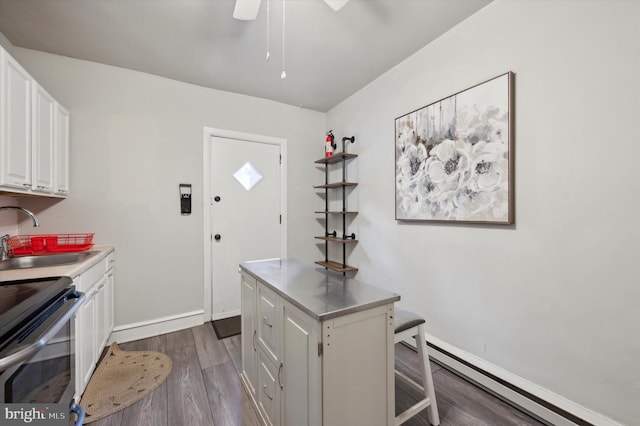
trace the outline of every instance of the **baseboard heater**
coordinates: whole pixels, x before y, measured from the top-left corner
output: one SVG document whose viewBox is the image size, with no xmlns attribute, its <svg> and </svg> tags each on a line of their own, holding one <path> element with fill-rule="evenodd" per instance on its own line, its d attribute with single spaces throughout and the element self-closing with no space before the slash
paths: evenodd
<svg viewBox="0 0 640 426">
<path fill-rule="evenodd" d="M 553 426 L 595 426 L 594 424 L 523 389 L 463 359 L 431 342 L 427 342 L 430 357 L 432 361 L 464 379 L 480 387 L 515 408 L 524 412 L 545 424 Z M 409 340 L 404 343 L 415 350 L 414 340 Z"/>
</svg>

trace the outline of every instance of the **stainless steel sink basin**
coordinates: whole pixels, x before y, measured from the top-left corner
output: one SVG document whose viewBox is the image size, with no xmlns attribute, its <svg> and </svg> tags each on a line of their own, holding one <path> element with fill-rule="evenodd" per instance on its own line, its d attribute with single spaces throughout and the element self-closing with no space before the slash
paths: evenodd
<svg viewBox="0 0 640 426">
<path fill-rule="evenodd" d="M 26 256 L 14 257 L 0 262 L 0 270 L 23 269 L 27 268 L 48 267 L 70 264 L 84 261 L 89 257 L 97 253 L 93 251 L 88 251 L 86 252 L 64 253 L 36 256 Z"/>
</svg>

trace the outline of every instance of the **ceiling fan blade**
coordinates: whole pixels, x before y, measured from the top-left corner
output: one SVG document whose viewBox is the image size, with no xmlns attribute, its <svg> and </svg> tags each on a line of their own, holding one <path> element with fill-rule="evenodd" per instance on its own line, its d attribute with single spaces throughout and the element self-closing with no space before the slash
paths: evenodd
<svg viewBox="0 0 640 426">
<path fill-rule="evenodd" d="M 261 0 L 236 0 L 236 2 L 233 13 L 233 18 L 240 20 L 255 20 L 257 17 L 259 11 Z"/>
<path fill-rule="evenodd" d="M 344 7 L 349 0 L 324 0 L 326 4 L 328 4 L 334 11 L 338 11 L 343 7 Z"/>
</svg>

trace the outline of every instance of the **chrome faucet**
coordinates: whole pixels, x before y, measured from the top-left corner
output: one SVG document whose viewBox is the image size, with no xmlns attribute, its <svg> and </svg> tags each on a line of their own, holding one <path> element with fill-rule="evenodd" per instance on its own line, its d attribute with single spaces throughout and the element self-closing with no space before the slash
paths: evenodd
<svg viewBox="0 0 640 426">
<path fill-rule="evenodd" d="M 8 243 L 10 237 L 7 233 L 6 235 L 0 237 L 0 260 L 5 260 L 11 257 L 10 250 Z M 20 211 L 30 216 L 33 221 L 35 227 L 40 226 L 37 218 L 34 213 L 24 208 L 15 206 L 0 206 L 0 211 L 9 209 L 16 210 Z"/>
<path fill-rule="evenodd" d="M 0 206 L 0 211 L 5 210 L 10 210 L 8 209 L 16 210 L 20 211 L 26 214 L 32 218 L 34 224 L 34 228 L 40 226 L 37 218 L 34 213 L 24 208 L 16 206 Z"/>
</svg>

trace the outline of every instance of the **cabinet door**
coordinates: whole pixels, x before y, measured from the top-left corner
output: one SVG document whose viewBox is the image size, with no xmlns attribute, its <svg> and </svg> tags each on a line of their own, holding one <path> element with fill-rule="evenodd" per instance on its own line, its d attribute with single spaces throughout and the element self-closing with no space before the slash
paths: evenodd
<svg viewBox="0 0 640 426">
<path fill-rule="evenodd" d="M 54 157 L 54 192 L 59 195 L 69 195 L 69 137 L 70 115 L 68 111 L 56 102 L 55 154 Z"/>
<path fill-rule="evenodd" d="M 0 147 L 1 151 L 0 180 L 0 185 L 28 190 L 31 188 L 31 101 L 32 97 L 31 90 L 32 78 L 5 50 L 0 47 Z"/>
<path fill-rule="evenodd" d="M 280 377 L 282 365 L 277 366 L 272 362 L 271 357 L 263 348 L 259 348 L 258 353 L 259 366 L 258 367 L 258 406 L 260 411 L 268 426 L 280 425 L 280 406 L 281 386 Z"/>
<path fill-rule="evenodd" d="M 33 97 L 32 134 L 32 166 L 33 170 L 32 189 L 37 192 L 49 193 L 53 192 L 53 177 L 55 128 L 55 107 L 56 103 L 53 97 L 46 92 L 37 82 L 33 81 Z"/>
<path fill-rule="evenodd" d="M 321 425 L 321 361 L 319 349 L 320 324 L 289 303 L 284 300 L 283 308 L 282 357 L 283 369 L 281 375 L 283 385 L 282 394 L 282 425 L 291 426 L 302 426 Z"/>
<path fill-rule="evenodd" d="M 263 284 L 259 282 L 258 287 L 258 334 L 260 344 L 266 349 L 267 353 L 271 356 L 274 363 L 280 363 L 280 343 L 281 327 L 280 304 L 280 298 L 275 292 L 271 290 Z"/>
<path fill-rule="evenodd" d="M 322 398 L 323 420 L 326 425 L 345 425 L 360 424 L 370 426 L 382 426 L 393 425 L 395 421 L 394 402 L 394 354 L 393 303 L 364 310 L 322 322 L 322 337 L 323 349 L 322 372 L 323 394 Z"/>
<path fill-rule="evenodd" d="M 242 375 L 245 386 L 253 400 L 256 401 L 257 369 L 258 362 L 257 343 L 257 331 L 255 323 L 256 313 L 257 285 L 257 280 L 244 272 L 241 275 L 241 319 Z"/>
<path fill-rule="evenodd" d="M 108 339 L 112 332 L 114 327 L 115 318 L 114 311 L 114 292 L 115 278 L 113 269 L 110 269 L 107 274 L 107 280 L 105 285 L 106 301 L 106 320 L 105 318 L 106 326 L 106 339 Z"/>
<path fill-rule="evenodd" d="M 97 286 L 95 300 L 96 321 L 95 326 L 96 342 L 94 358 L 97 361 L 107 340 L 107 296 L 106 287 L 107 277 L 106 275 L 95 285 Z"/>
<path fill-rule="evenodd" d="M 87 385 L 93 371 L 97 356 L 95 348 L 97 343 L 95 330 L 96 318 L 96 313 L 95 294 L 93 291 L 87 294 L 87 298 L 83 306 L 78 310 L 81 314 L 77 315 L 78 327 L 80 332 L 77 336 L 78 348 L 77 354 L 81 368 L 80 372 L 81 376 L 81 385 L 78 394 L 81 395 Z"/>
</svg>

